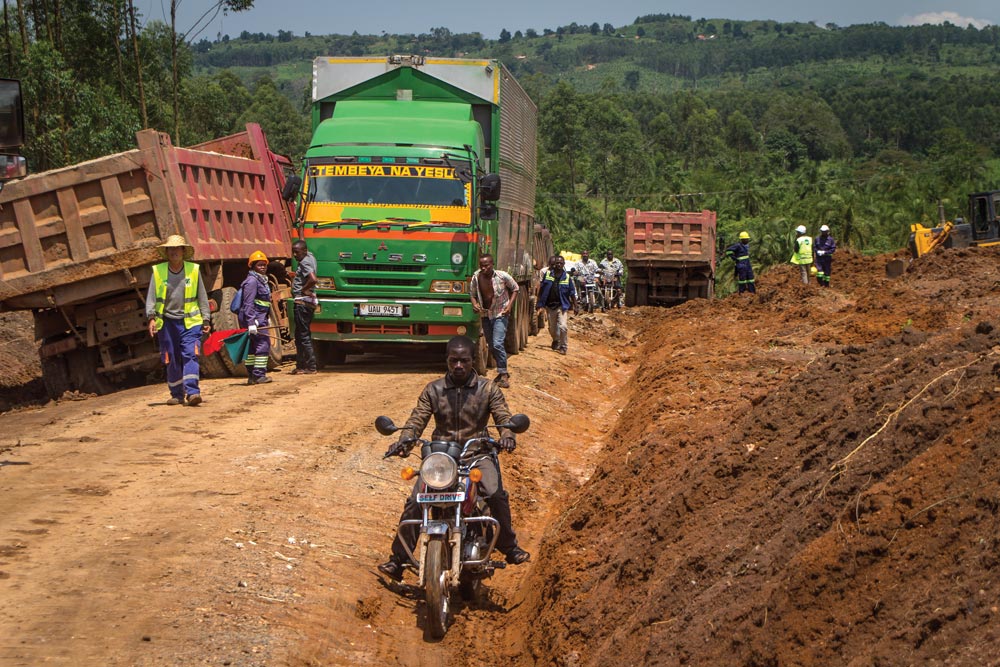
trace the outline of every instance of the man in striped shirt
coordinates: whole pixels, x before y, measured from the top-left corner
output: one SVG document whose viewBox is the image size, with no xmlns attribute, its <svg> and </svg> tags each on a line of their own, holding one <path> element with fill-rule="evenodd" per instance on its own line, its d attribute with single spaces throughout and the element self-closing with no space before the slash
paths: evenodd
<svg viewBox="0 0 1000 667">
<path fill-rule="evenodd" d="M 497 368 L 496 385 L 505 388 L 509 387 L 509 374 L 507 368 L 507 355 L 505 347 L 505 339 L 511 310 L 514 305 L 519 286 L 507 272 L 494 269 L 494 260 L 492 255 L 486 254 L 480 257 L 479 270 L 474 273 L 471 283 L 471 298 L 474 311 L 482 317 L 482 328 L 491 349 Z"/>
</svg>

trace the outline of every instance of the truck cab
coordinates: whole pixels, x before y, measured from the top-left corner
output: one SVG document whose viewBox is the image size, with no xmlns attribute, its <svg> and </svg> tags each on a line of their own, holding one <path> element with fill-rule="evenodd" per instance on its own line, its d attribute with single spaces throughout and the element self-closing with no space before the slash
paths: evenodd
<svg viewBox="0 0 1000 667">
<path fill-rule="evenodd" d="M 297 219 L 299 231 L 317 262 L 319 308 L 310 327 L 320 364 L 342 363 L 346 355 L 417 345 L 439 345 L 459 334 L 479 338 L 480 316 L 473 311 L 469 289 L 481 253 L 494 253 L 497 267 L 530 282 L 530 247 L 533 228 L 534 150 L 522 151 L 526 167 L 500 160 L 514 131 L 511 122 L 522 119 L 534 140 L 534 108 L 529 99 L 510 111 L 503 101 L 514 92 L 524 95 L 505 69 L 492 60 L 431 59 L 418 56 L 391 56 L 387 58 L 317 58 L 314 62 L 313 95 L 313 138 L 305 156 Z M 508 196 L 501 201 L 500 169 L 531 178 L 504 177 L 503 187 Z M 526 333 L 528 306 L 526 293 L 520 314 Z M 529 195 L 512 205 L 509 194 L 531 190 Z"/>
</svg>

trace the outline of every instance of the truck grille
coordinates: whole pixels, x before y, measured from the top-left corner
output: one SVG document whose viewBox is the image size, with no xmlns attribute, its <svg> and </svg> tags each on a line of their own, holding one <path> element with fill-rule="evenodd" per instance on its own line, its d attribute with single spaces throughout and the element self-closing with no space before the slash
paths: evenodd
<svg viewBox="0 0 1000 667">
<path fill-rule="evenodd" d="M 422 281 L 418 279 L 377 278 L 349 277 L 344 279 L 347 285 L 356 286 L 387 286 L 410 287 L 415 287 L 420 285 Z"/>
<path fill-rule="evenodd" d="M 424 270 L 424 266 L 414 265 L 403 265 L 395 264 L 391 265 L 383 264 L 352 264 L 342 264 L 343 269 L 347 271 L 369 271 L 406 272 L 419 273 Z"/>
<path fill-rule="evenodd" d="M 385 334 L 408 335 L 413 333 L 410 325 L 395 325 L 373 324 L 355 324 L 353 327 L 353 333 L 360 334 Z"/>
</svg>

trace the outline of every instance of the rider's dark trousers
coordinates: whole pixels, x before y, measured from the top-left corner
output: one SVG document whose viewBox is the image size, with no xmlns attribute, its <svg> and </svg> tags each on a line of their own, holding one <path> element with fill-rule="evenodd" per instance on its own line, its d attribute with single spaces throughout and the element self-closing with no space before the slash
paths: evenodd
<svg viewBox="0 0 1000 667">
<path fill-rule="evenodd" d="M 498 521 L 500 529 L 496 547 L 501 553 L 506 553 L 517 546 L 517 539 L 512 527 L 512 520 L 508 494 L 502 487 L 502 481 L 496 459 L 487 457 L 479 460 L 473 467 L 482 470 L 482 479 L 478 484 L 480 493 L 485 499 L 493 517 Z M 404 535 L 407 543 L 411 550 L 415 548 L 419 526 L 406 526 L 398 533 L 392 544 L 392 560 L 402 563 L 411 562 L 399 534 Z M 406 502 L 400 520 L 422 518 L 422 511 L 415 499 L 420 483 L 419 478 Z"/>
</svg>

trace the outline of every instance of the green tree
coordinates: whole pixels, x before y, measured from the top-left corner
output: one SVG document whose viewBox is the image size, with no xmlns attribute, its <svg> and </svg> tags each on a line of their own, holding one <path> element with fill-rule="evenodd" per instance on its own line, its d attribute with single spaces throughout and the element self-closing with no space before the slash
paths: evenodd
<svg viewBox="0 0 1000 667">
<path fill-rule="evenodd" d="M 742 167 L 743 155 L 748 152 L 757 150 L 760 145 L 760 137 L 749 118 L 739 110 L 730 114 L 726 120 L 724 131 L 724 138 L 727 146 L 737 154 L 737 162 Z"/>
<path fill-rule="evenodd" d="M 638 190 L 648 174 L 650 161 L 645 150 L 645 143 L 635 118 L 614 98 L 604 96 L 591 104 L 585 121 L 589 160 L 588 180 L 603 202 L 603 215 L 607 218 L 610 203 L 613 198 L 623 198 Z"/>
<path fill-rule="evenodd" d="M 238 119 L 237 124 L 241 126 L 248 122 L 255 122 L 260 124 L 266 135 L 271 149 L 277 153 L 288 155 L 295 161 L 299 160 L 305 153 L 310 137 L 309 127 L 305 118 L 295 110 L 288 98 L 281 94 L 270 77 L 265 76 L 258 80 L 254 88 L 251 104 Z"/>
</svg>

